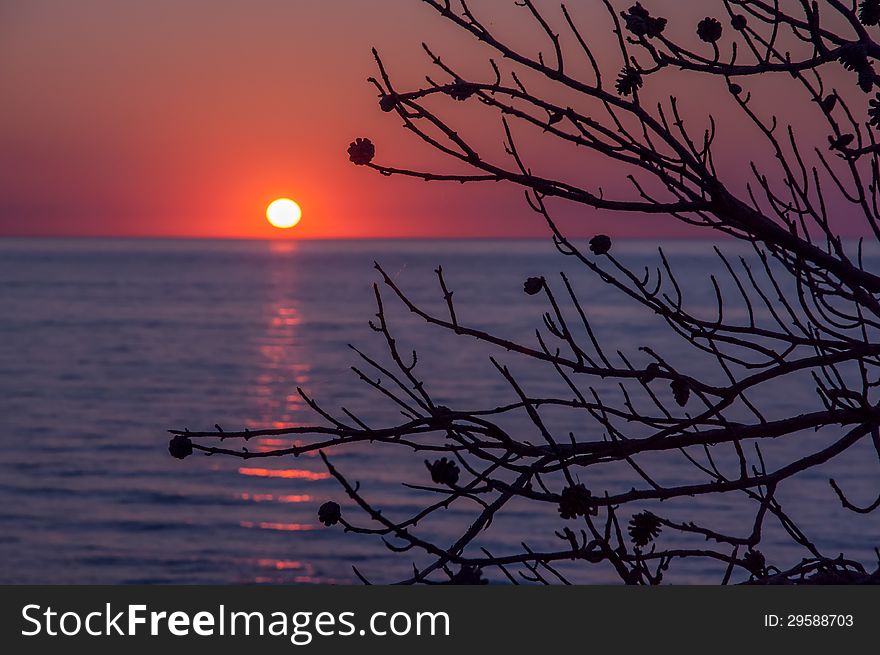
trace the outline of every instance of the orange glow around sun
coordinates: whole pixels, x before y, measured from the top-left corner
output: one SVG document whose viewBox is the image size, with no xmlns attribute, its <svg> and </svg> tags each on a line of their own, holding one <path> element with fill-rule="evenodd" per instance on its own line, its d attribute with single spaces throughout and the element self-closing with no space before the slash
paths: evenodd
<svg viewBox="0 0 880 655">
<path fill-rule="evenodd" d="M 302 214 L 301 209 L 297 203 L 290 199 L 286 198 L 279 198 L 270 203 L 266 210 L 266 216 L 269 223 L 275 227 L 284 229 L 293 227 L 300 221 Z"/>
</svg>

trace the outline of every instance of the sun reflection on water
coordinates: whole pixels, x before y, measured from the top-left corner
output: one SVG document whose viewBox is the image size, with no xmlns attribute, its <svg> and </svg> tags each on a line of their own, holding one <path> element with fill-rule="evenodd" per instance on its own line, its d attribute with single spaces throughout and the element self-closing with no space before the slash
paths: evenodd
<svg viewBox="0 0 880 655">
<path fill-rule="evenodd" d="M 270 243 L 267 258 L 268 270 L 265 282 L 267 294 L 261 321 L 265 328 L 251 343 L 255 359 L 248 395 L 251 406 L 250 416 L 244 426 L 252 430 L 268 428 L 281 429 L 302 425 L 305 419 L 301 413 L 308 408 L 296 388 L 310 384 L 311 365 L 301 343 L 300 335 L 305 319 L 301 314 L 297 291 L 301 273 L 300 264 L 297 260 L 297 243 L 279 241 Z M 257 504 L 282 503 L 290 506 L 281 511 L 289 514 L 282 517 L 269 513 L 239 521 L 240 529 L 286 533 L 311 531 L 319 527 L 303 520 L 306 516 L 315 519 L 315 496 L 304 492 L 303 486 L 329 478 L 329 473 L 299 468 L 285 467 L 281 460 L 273 460 L 262 466 L 242 466 L 238 468 L 239 480 L 251 479 L 253 487 L 236 492 L 236 497 L 243 502 Z M 326 581 L 316 577 L 312 565 L 301 559 L 291 559 L 288 552 L 273 558 L 271 551 L 248 561 L 255 568 L 252 581 L 259 584 L 314 583 Z M 292 436 L 255 437 L 248 445 L 249 451 L 259 453 L 301 446 L 303 441 Z M 247 513 L 257 512 L 256 507 Z"/>
<path fill-rule="evenodd" d="M 331 477 L 328 472 L 317 472 L 301 469 L 276 469 L 253 467 L 240 467 L 238 470 L 239 474 L 247 476 L 290 479 L 321 480 Z"/>
<path fill-rule="evenodd" d="M 259 503 L 264 502 L 293 503 L 303 503 L 312 502 L 313 497 L 306 494 L 278 494 L 264 493 L 258 494 L 242 493 L 238 496 L 240 500 Z"/>
<path fill-rule="evenodd" d="M 257 566 L 261 568 L 269 568 L 281 571 L 282 570 L 302 569 L 306 568 L 311 569 L 311 567 L 304 565 L 301 561 L 291 560 L 259 559 L 257 562 Z"/>
<path fill-rule="evenodd" d="M 316 576 L 314 568 L 310 563 L 298 560 L 266 558 L 261 558 L 252 562 L 261 572 L 253 578 L 252 582 L 256 584 L 334 584 L 340 582 L 335 579 Z"/>
<path fill-rule="evenodd" d="M 248 529 L 260 529 L 265 530 L 288 531 L 295 532 L 302 531 L 310 531 L 316 529 L 316 526 L 311 524 L 275 522 L 263 521 L 258 522 L 248 521 L 239 521 L 240 527 Z"/>
</svg>

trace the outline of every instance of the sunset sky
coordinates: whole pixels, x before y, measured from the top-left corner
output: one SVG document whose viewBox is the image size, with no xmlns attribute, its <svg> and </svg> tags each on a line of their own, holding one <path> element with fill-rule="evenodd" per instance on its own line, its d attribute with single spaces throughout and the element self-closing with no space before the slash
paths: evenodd
<svg viewBox="0 0 880 655">
<path fill-rule="evenodd" d="M 0 12 L 0 235 L 278 237 L 280 232 L 265 222 L 265 206 L 276 197 L 291 197 L 303 205 L 303 221 L 285 237 L 302 238 L 525 236 L 546 234 L 546 229 L 525 205 L 520 189 L 500 184 L 466 187 L 385 177 L 350 164 L 344 151 L 354 137 L 368 136 L 377 144 L 377 161 L 390 165 L 440 162 L 403 129 L 397 116 L 379 111 L 375 90 L 365 79 L 376 72 L 369 48 L 376 45 L 395 77 L 416 86 L 431 69 L 419 45 L 424 40 L 457 63 L 486 71 L 484 52 L 417 0 L 153 0 L 149 2 L 37 0 L 1 3 Z M 620 217 L 576 206 L 562 212 L 573 231 L 588 235 L 599 229 L 619 236 L 667 236 L 691 233 L 667 218 Z M 584 183 L 624 192 L 618 172 L 609 170 L 597 156 L 555 160 L 582 175 Z M 524 11 L 513 8 L 496 19 L 509 22 L 502 27 L 536 52 L 536 37 Z M 731 169 L 743 171 L 755 134 L 725 134 Z M 599 47 L 611 52 L 606 15 L 593 9 L 579 13 Z M 687 81 L 677 94 L 705 115 L 703 89 Z M 646 2 L 670 12 L 700 10 L 698 2 Z M 488 143 L 501 144 L 496 120 L 484 130 Z M 501 2 L 475 3 L 484 13 Z M 552 154 L 533 150 L 535 164 Z M 558 19 L 558 3 L 542 3 Z M 465 113 L 464 122 L 478 120 Z"/>
</svg>

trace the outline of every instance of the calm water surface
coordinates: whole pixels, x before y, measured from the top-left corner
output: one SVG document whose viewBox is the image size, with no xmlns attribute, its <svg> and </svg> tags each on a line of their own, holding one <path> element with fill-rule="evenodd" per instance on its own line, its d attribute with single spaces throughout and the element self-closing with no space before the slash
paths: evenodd
<svg viewBox="0 0 880 655">
<path fill-rule="evenodd" d="M 298 386 L 329 408 L 347 407 L 372 424 L 396 422 L 400 414 L 360 383 L 349 367 L 359 362 L 349 343 L 381 358 L 383 341 L 366 326 L 375 311 L 371 285 L 377 278 L 371 264 L 377 259 L 416 300 L 442 312 L 433 269 L 442 263 L 458 304 L 460 320 L 532 343 L 544 306 L 521 292 L 524 277 L 569 271 L 604 339 L 627 352 L 646 344 L 675 356 L 689 351 L 654 318 L 646 315 L 561 259 L 549 242 L 314 242 L 304 243 L 76 240 L 0 240 L 0 583 L 117 583 L 354 582 L 351 564 L 381 582 L 407 576 L 410 556 L 390 554 L 379 542 L 317 525 L 316 508 L 326 499 L 346 500 L 315 457 L 241 462 L 229 458 L 196 456 L 181 462 L 168 457 L 166 428 L 210 429 L 217 422 L 227 429 L 277 427 L 318 422 L 296 392 Z M 424 374 L 437 401 L 460 409 L 510 401 L 513 394 L 488 361 L 496 353 L 536 395 L 561 389 L 552 372 L 429 329 L 388 302 L 402 342 L 419 348 Z M 844 551 L 869 563 L 880 540 L 880 517 L 854 518 L 841 510 L 826 484 L 830 474 L 845 482 L 857 502 L 875 497 L 879 469 L 869 450 L 859 450 L 805 476 L 782 500 L 816 541 L 833 554 Z M 415 512 L 424 496 L 401 487 L 401 481 L 426 482 L 422 461 L 396 449 L 366 446 L 333 452 L 337 465 L 392 516 Z M 524 537 L 535 548 L 553 548 L 559 516 L 515 505 L 481 542 L 495 552 L 513 551 Z M 712 294 L 705 270 L 718 268 L 706 243 L 670 243 L 667 249 L 692 297 L 711 314 Z M 691 504 L 684 518 L 742 532 L 750 509 L 723 498 L 708 497 Z M 764 391 L 764 400 L 780 413 L 814 406 L 809 382 Z M 471 514 L 452 509 L 425 530 L 442 542 L 454 540 Z M 764 549 L 783 563 L 795 564 L 801 557 L 778 530 L 769 530 Z M 684 565 L 671 581 L 717 583 L 721 573 L 714 564 Z M 623 258 L 640 265 L 655 260 L 655 244 L 623 243 L 614 245 Z M 694 473 L 677 459 L 655 473 L 667 481 L 686 479 Z M 594 569 L 577 579 L 595 582 L 614 580 L 605 569 Z M 261 450 L 291 444 L 286 439 L 263 439 L 250 445 Z M 592 483 L 601 489 L 629 483 L 611 474 Z M 795 457 L 804 442 L 782 445 L 779 457 Z"/>
</svg>

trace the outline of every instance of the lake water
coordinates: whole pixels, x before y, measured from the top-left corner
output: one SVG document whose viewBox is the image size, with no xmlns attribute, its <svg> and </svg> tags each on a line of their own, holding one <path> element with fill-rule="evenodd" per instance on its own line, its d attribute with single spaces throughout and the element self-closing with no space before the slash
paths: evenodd
<svg viewBox="0 0 880 655">
<path fill-rule="evenodd" d="M 217 422 L 227 430 L 320 423 L 295 392 L 298 385 L 329 409 L 345 406 L 373 425 L 397 422 L 401 414 L 357 379 L 349 367 L 360 363 L 349 343 L 381 359 L 384 342 L 366 324 L 375 313 L 372 263 L 376 259 L 419 303 L 443 313 L 433 269 L 441 263 L 455 295 L 461 321 L 533 344 L 545 305 L 521 292 L 524 277 L 569 271 L 603 340 L 640 361 L 637 346 L 646 345 L 687 361 L 689 348 L 661 324 L 564 259 L 546 241 L 394 242 L 279 242 L 9 239 L 0 242 L 0 583 L 122 583 L 355 582 L 351 564 L 376 581 L 392 581 L 409 574 L 412 554 L 391 554 L 378 540 L 322 527 L 315 509 L 328 498 L 343 501 L 348 517 L 356 515 L 317 457 L 251 460 L 196 456 L 180 462 L 168 456 L 166 428 L 210 429 Z M 553 371 L 433 329 L 410 316 L 388 298 L 389 314 L 402 345 L 419 347 L 420 367 L 437 402 L 465 410 L 512 401 L 513 392 L 489 363 L 491 353 L 510 366 L 531 394 L 551 393 L 562 388 Z M 880 514 L 858 518 L 841 510 L 826 481 L 834 475 L 858 503 L 875 497 L 880 467 L 866 444 L 807 474 L 783 493 L 783 503 L 813 540 L 832 556 L 842 551 L 871 565 L 880 541 Z M 365 445 L 331 452 L 342 472 L 361 482 L 368 497 L 392 515 L 405 515 L 419 508 L 425 494 L 405 489 L 400 482 L 427 483 L 422 460 L 394 448 Z M 517 552 L 522 539 L 535 548 L 554 548 L 561 523 L 557 515 L 515 503 L 480 542 L 494 553 Z M 678 241 L 665 247 L 692 299 L 712 317 L 713 294 L 705 271 L 719 269 L 707 243 Z M 752 509 L 743 499 L 707 496 L 685 505 L 668 504 L 668 515 L 747 534 Z M 809 380 L 761 390 L 761 401 L 771 415 L 816 409 Z M 715 583 L 724 571 L 711 561 L 673 565 L 670 582 Z M 763 549 L 774 563 L 793 565 L 805 554 L 769 524 Z M 473 514 L 452 509 L 424 528 L 426 534 L 450 544 Z M 656 261 L 656 243 L 616 242 L 615 252 L 637 266 Z M 664 481 L 694 480 L 695 471 L 678 457 L 652 470 Z M 615 581 L 607 567 L 568 566 L 573 579 L 584 582 Z M 595 477 L 588 486 L 620 492 L 633 484 L 612 471 Z M 790 439 L 767 457 L 791 458 L 812 443 L 809 435 Z M 595 437 L 601 432 L 581 417 L 571 428 Z M 265 439 L 250 447 L 267 449 L 290 442 Z M 614 392 L 609 383 L 599 383 L 601 393 Z"/>
</svg>

